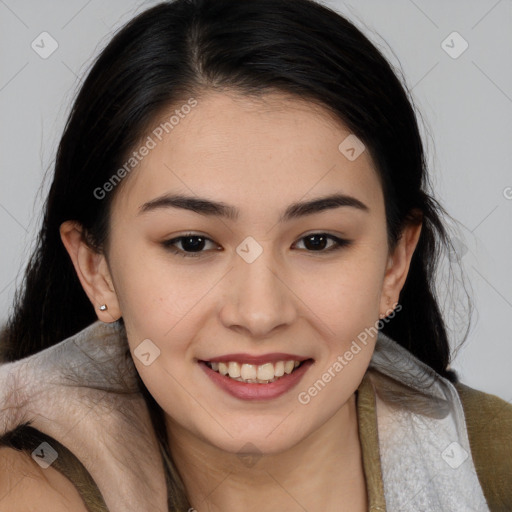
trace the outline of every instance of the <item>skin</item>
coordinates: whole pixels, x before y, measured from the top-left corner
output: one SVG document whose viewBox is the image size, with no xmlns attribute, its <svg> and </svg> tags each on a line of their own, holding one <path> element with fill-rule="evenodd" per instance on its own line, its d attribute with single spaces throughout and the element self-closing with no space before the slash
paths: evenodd
<svg viewBox="0 0 512 512">
<path fill-rule="evenodd" d="M 103 322 L 125 319 L 131 352 L 148 337 L 162 352 L 149 367 L 134 357 L 134 363 L 148 389 L 165 412 L 171 451 L 193 507 L 199 511 L 243 510 L 325 511 L 364 511 L 368 507 L 358 432 L 355 394 L 368 366 L 376 340 L 370 337 L 366 346 L 306 406 L 298 402 L 298 393 L 308 390 L 365 329 L 373 326 L 398 301 L 422 225 L 408 225 L 394 251 L 388 247 L 383 192 L 368 150 L 351 162 L 337 148 L 351 132 L 325 109 L 308 102 L 274 93 L 257 100 L 231 93 L 209 93 L 198 98 L 198 105 L 166 136 L 119 186 L 112 207 L 110 239 L 105 255 L 93 252 L 85 243 L 79 225 L 69 220 L 61 226 L 61 235 L 85 290 Z M 262 401 L 246 401 L 230 396 L 213 384 L 196 362 L 239 351 L 256 355 L 283 351 L 315 360 L 297 386 L 278 398 Z M 166 193 L 181 193 L 223 202 L 241 210 L 237 220 L 215 218 L 176 208 L 162 208 L 140 213 L 140 206 Z M 336 192 L 354 197 L 369 207 L 367 212 L 347 205 L 279 223 L 278 217 L 290 203 L 318 198 Z M 180 257 L 162 246 L 162 242 L 190 233 L 208 238 L 200 257 Z M 327 253 L 334 240 L 317 249 L 303 237 L 321 232 L 352 241 L 349 245 Z M 248 235 L 255 239 L 264 252 L 249 264 L 235 250 Z M 257 462 L 251 466 L 237 453 L 249 442 Z M 192 250 L 177 240 L 174 248 Z M 99 304 L 109 305 L 105 313 L 98 310 Z"/>
<path fill-rule="evenodd" d="M 87 512 L 87 509 L 83 503 L 77 490 L 70 481 L 57 470 L 50 467 L 43 470 L 25 453 L 21 454 L 17 451 L 10 448 L 0 447 L 0 473 L 2 477 L 0 481 L 0 510 L 19 510 L 23 507 L 31 506 L 33 510 L 40 512 L 67 512 L 71 510 L 75 512 Z"/>
</svg>

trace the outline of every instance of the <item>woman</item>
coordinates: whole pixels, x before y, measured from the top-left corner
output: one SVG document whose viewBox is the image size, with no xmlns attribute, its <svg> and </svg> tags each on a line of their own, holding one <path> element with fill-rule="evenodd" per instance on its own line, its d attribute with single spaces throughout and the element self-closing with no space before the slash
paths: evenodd
<svg viewBox="0 0 512 512">
<path fill-rule="evenodd" d="M 80 90 L 62 137 L 38 246 L 27 271 L 25 285 L 3 337 L 4 419 L 4 475 L 21 475 L 28 463 L 49 480 L 36 488 L 56 507 L 90 510 L 310 510 L 511 510 L 512 405 L 463 385 L 451 369 L 448 339 L 433 287 L 439 250 L 449 245 L 437 203 L 429 194 L 424 154 L 415 115 L 404 88 L 382 55 L 352 24 L 334 12 L 309 0 L 178 0 L 148 9 L 122 29 L 100 55 Z M 5 485 L 3 504 L 29 502 L 36 479 Z"/>
</svg>

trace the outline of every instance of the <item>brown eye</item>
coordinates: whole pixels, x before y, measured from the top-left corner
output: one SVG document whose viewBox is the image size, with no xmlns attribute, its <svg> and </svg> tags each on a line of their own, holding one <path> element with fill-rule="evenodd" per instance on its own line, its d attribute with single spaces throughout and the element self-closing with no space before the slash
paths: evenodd
<svg viewBox="0 0 512 512">
<path fill-rule="evenodd" d="M 314 233 L 301 238 L 301 241 L 304 240 L 304 245 L 309 252 L 329 252 L 334 251 L 347 246 L 351 244 L 350 240 L 342 239 L 333 235 L 329 235 L 325 233 Z M 329 240 L 334 242 L 330 245 L 328 244 Z"/>
<path fill-rule="evenodd" d="M 201 256 L 201 253 L 205 252 L 204 249 L 207 242 L 214 242 L 203 235 L 188 234 L 165 241 L 161 243 L 165 248 L 176 254 L 178 254 L 184 257 L 196 257 Z M 175 244 L 181 244 L 181 248 L 177 248 Z"/>
</svg>

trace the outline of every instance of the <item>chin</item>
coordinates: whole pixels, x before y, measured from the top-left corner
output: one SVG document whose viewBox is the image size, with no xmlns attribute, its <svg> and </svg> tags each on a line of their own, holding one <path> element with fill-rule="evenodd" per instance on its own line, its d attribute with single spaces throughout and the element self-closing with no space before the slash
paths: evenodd
<svg viewBox="0 0 512 512">
<path fill-rule="evenodd" d="M 309 435 L 310 431 L 296 431 L 290 434 L 290 424 L 287 428 L 280 431 L 278 425 L 282 422 L 283 418 L 279 418 L 264 428 L 254 428 L 254 425 L 241 426 L 238 431 L 229 430 L 231 437 L 224 432 L 222 438 L 212 438 L 211 432 L 206 433 L 205 441 L 223 451 L 241 456 L 245 453 L 259 456 L 266 455 L 276 455 L 291 449 L 305 439 Z"/>
</svg>

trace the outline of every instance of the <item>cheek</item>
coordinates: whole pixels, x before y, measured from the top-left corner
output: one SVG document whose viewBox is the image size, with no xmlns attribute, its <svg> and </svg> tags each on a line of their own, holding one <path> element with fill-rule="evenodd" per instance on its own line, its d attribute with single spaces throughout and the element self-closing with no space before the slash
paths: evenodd
<svg viewBox="0 0 512 512">
<path fill-rule="evenodd" d="M 303 415 L 314 419 L 309 428 L 315 428 L 323 424 L 333 417 L 348 400 L 358 387 L 370 362 L 376 340 L 382 278 L 382 270 L 377 258 L 372 261 L 359 258 L 353 264 L 348 265 L 338 274 L 332 274 L 330 280 L 324 282 L 324 292 L 309 297 L 315 305 L 315 311 L 328 328 L 323 329 L 326 334 L 314 370 L 301 384 L 294 396 Z"/>
<path fill-rule="evenodd" d="M 205 280 L 196 279 L 178 268 L 159 260 L 155 256 L 142 258 L 132 253 L 123 259 L 123 267 L 119 269 L 117 275 L 119 283 L 117 290 L 129 344 L 135 366 L 145 386 L 163 410 L 180 418 L 180 423 L 194 431 L 194 422 L 191 422 L 190 413 L 191 402 L 197 404 L 192 397 L 202 395 L 194 388 L 195 368 L 190 362 L 192 348 L 191 343 L 197 331 L 197 323 L 193 321 L 200 300 L 211 287 Z M 150 353 L 145 362 L 137 354 Z M 200 418 L 204 423 L 208 418 Z M 145 346 L 144 350 L 137 348 Z M 140 264 L 141 258 L 144 264 Z"/>
<path fill-rule="evenodd" d="M 366 327 L 373 324 L 378 320 L 384 271 L 380 254 L 375 251 L 372 255 L 365 255 L 362 250 L 354 253 L 351 257 L 336 267 L 330 269 L 325 276 L 316 278 L 315 292 L 307 292 L 306 287 L 303 292 L 312 308 L 324 321 L 328 327 L 330 335 L 335 337 L 338 343 L 345 343 L 357 335 Z"/>
<path fill-rule="evenodd" d="M 384 271 L 385 252 L 369 245 L 353 252 L 335 271 L 331 270 L 318 284 L 315 293 L 309 293 L 307 302 L 314 305 L 313 310 L 321 320 L 317 325 L 324 326 L 322 330 L 325 335 L 315 370 L 311 375 L 311 379 L 302 386 L 304 400 L 299 399 L 299 403 L 304 404 L 315 401 L 315 406 L 310 408 L 321 417 L 330 414 L 346 400 L 359 384 L 370 361 L 377 335 L 380 307 L 380 300 Z M 302 291 L 306 297 L 306 287 Z M 324 392 L 324 387 L 329 389 Z"/>
<path fill-rule="evenodd" d="M 120 244 L 116 261 L 123 262 L 115 268 L 114 275 L 117 295 L 125 324 L 128 332 L 132 334 L 133 339 L 152 337 L 161 339 L 172 330 L 199 301 L 201 297 L 207 290 L 208 279 L 197 279 L 198 273 L 194 273 L 192 266 L 187 269 L 173 263 L 171 257 L 166 258 L 165 254 L 156 256 L 154 251 L 144 250 L 124 250 Z"/>
</svg>

